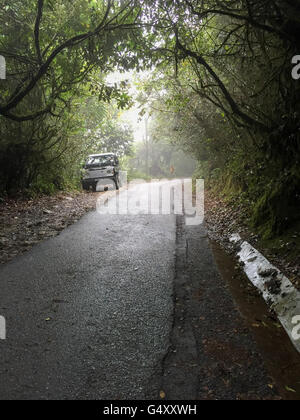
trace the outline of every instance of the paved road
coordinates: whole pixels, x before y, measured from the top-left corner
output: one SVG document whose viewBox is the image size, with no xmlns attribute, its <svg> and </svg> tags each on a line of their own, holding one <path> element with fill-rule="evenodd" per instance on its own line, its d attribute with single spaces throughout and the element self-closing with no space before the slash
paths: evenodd
<svg viewBox="0 0 300 420">
<path fill-rule="evenodd" d="M 216 268 L 203 226 L 185 228 L 183 217 L 138 215 L 133 216 L 101 215 L 94 211 L 55 238 L 44 242 L 0 269 L 0 313 L 7 319 L 7 341 L 0 341 L 0 399 L 149 399 L 158 397 L 160 389 L 165 389 L 168 398 L 237 398 L 240 394 L 266 396 L 268 379 L 251 336 L 243 331 L 243 322 Z M 231 356 L 231 345 L 234 341 L 235 354 L 243 353 L 235 359 Z M 139 194 L 142 202 L 147 190 L 141 187 Z"/>
</svg>

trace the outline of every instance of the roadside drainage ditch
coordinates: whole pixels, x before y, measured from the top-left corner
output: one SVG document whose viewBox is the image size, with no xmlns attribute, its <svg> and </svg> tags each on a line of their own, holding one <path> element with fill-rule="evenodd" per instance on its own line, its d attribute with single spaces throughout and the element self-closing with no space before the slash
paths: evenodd
<svg viewBox="0 0 300 420">
<path fill-rule="evenodd" d="M 292 400 L 300 400 L 300 356 L 296 348 L 287 335 L 283 326 L 279 323 L 276 315 L 265 302 L 261 291 L 253 282 L 249 282 L 248 276 L 243 271 L 243 267 L 246 271 L 247 265 L 238 267 L 236 259 L 226 253 L 224 249 L 215 241 L 211 241 L 211 245 L 220 273 L 224 278 L 240 312 L 245 320 L 247 326 L 251 331 L 265 362 L 266 367 L 277 385 L 279 393 L 283 399 Z M 237 244 L 237 251 L 241 252 L 242 248 Z M 264 277 L 264 284 L 271 280 Z M 249 259 L 254 263 L 253 257 L 252 253 Z M 278 288 L 275 287 L 274 291 L 278 294 Z M 265 270 L 269 270 L 269 267 L 264 267 Z M 269 387 L 273 387 L 272 382 Z"/>
</svg>

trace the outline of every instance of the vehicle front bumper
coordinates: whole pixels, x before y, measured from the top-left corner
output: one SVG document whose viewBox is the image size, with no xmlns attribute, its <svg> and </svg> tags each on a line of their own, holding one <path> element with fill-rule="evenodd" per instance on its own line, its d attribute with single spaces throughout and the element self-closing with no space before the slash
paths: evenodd
<svg viewBox="0 0 300 420">
<path fill-rule="evenodd" d="M 88 189 L 88 188 L 96 186 L 99 181 L 106 180 L 111 180 L 115 182 L 115 176 L 108 176 L 106 177 L 101 177 L 93 178 L 83 179 L 82 181 L 82 185 L 84 189 Z"/>
</svg>

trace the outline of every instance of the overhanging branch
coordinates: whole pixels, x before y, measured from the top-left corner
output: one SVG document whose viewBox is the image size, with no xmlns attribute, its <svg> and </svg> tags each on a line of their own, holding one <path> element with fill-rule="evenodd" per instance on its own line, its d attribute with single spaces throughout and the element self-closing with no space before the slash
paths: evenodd
<svg viewBox="0 0 300 420">
<path fill-rule="evenodd" d="M 210 65 L 208 64 L 204 58 L 197 53 L 186 48 L 181 42 L 179 38 L 179 34 L 177 29 L 175 29 L 176 43 L 176 48 L 181 51 L 187 56 L 193 58 L 199 64 L 205 68 L 215 81 L 223 94 L 231 109 L 233 113 L 242 119 L 246 123 L 251 127 L 255 127 L 260 130 L 264 132 L 270 132 L 270 128 L 264 124 L 256 120 L 250 116 L 246 114 L 241 110 L 220 78 Z"/>
</svg>

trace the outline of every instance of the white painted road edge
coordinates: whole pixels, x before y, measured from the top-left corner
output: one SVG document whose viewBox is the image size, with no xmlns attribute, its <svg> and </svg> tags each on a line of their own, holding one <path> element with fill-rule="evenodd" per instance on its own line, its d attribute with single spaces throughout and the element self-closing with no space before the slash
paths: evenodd
<svg viewBox="0 0 300 420">
<path fill-rule="evenodd" d="M 278 318 L 298 352 L 300 353 L 300 293 L 287 278 L 260 253 L 247 242 L 243 241 L 239 234 L 235 234 L 230 237 L 230 242 L 241 246 L 241 250 L 237 253 L 240 260 L 244 265 L 244 270 L 249 279 L 252 283 L 261 293 L 267 303 L 276 314 Z M 273 294 L 270 290 L 269 283 L 272 279 L 272 275 L 265 276 L 265 273 L 271 270 L 277 270 L 276 280 L 280 286 L 280 293 Z"/>
</svg>

